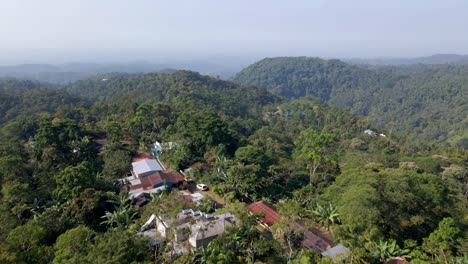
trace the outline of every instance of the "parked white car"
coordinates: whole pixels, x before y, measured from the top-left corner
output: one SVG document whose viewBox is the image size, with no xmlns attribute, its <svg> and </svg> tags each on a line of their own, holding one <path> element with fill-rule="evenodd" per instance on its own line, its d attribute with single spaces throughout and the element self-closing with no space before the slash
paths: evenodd
<svg viewBox="0 0 468 264">
<path fill-rule="evenodd" d="M 196 186 L 198 190 L 204 191 L 208 190 L 208 187 L 204 184 L 197 184 Z"/>
</svg>

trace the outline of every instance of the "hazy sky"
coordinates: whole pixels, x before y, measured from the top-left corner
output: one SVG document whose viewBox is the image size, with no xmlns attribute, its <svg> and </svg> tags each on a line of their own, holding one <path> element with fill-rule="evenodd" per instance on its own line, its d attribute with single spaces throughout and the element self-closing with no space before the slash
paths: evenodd
<svg viewBox="0 0 468 264">
<path fill-rule="evenodd" d="M 151 0 L 0 0 L 0 64 L 33 62 L 100 61 L 156 60 L 162 58 L 175 58 L 252 57 L 291 55 L 300 55 L 330 57 L 407 57 L 422 56 L 437 53 L 453 53 L 468 54 L 468 0 L 282 0 L 194 0 L 190 1 L 170 0 L 165 1 Z"/>
</svg>

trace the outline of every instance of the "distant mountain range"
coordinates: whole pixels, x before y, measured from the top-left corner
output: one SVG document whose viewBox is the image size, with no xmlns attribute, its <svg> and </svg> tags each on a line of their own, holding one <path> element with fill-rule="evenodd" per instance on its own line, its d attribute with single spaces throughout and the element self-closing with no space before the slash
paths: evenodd
<svg viewBox="0 0 468 264">
<path fill-rule="evenodd" d="M 26 79 L 57 84 L 66 84 L 72 82 L 89 78 L 96 75 L 107 73 L 138 73 L 163 72 L 171 72 L 175 70 L 189 70 L 199 72 L 202 74 L 223 79 L 231 78 L 245 66 L 252 62 L 245 58 L 215 58 L 217 59 L 197 60 L 193 60 L 174 62 L 153 63 L 146 61 L 139 61 L 124 63 L 89 63 L 73 62 L 61 64 L 22 64 L 7 66 L 0 66 L 0 78 L 9 78 Z M 431 56 L 415 58 L 397 58 L 351 59 L 340 59 L 343 61 L 354 64 L 369 65 L 401 65 L 424 64 L 468 64 L 468 55 L 446 54 L 437 54 Z"/>
<path fill-rule="evenodd" d="M 468 64 L 468 55 L 446 54 L 436 54 L 431 56 L 412 58 L 385 58 L 363 59 L 343 59 L 343 61 L 356 64 L 384 65 L 401 65 L 424 64 L 457 64 L 459 65 L 464 64 Z"/>
<path fill-rule="evenodd" d="M 59 84 L 64 84 L 80 80 L 86 79 L 93 76 L 105 73 L 117 72 L 122 73 L 137 73 L 164 72 L 173 71 L 173 69 L 184 69 L 191 70 L 215 77 L 224 78 L 229 78 L 242 68 L 240 66 L 222 65 L 216 62 L 194 61 L 158 64 L 141 61 L 142 62 L 100 64 L 96 63 L 79 63 L 77 62 L 52 65 L 54 64 L 23 64 L 8 66 L 0 66 L 0 78 L 10 78 L 27 79 Z"/>
</svg>

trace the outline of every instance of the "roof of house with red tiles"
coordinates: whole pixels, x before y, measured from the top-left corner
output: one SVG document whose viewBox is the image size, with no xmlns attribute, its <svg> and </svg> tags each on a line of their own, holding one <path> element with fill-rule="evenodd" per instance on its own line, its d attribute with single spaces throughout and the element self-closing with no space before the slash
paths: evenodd
<svg viewBox="0 0 468 264">
<path fill-rule="evenodd" d="M 251 212 L 255 214 L 264 214 L 264 217 L 260 220 L 264 223 L 268 225 L 272 225 L 277 222 L 281 220 L 281 217 L 274 207 L 268 203 L 263 201 L 258 201 L 247 206 L 247 209 Z"/>
<path fill-rule="evenodd" d="M 156 185 L 160 184 L 163 182 L 163 178 L 161 176 L 159 172 L 157 172 L 150 175 L 141 177 L 140 178 L 141 181 L 144 189 L 151 188 L 152 188 Z"/>
</svg>

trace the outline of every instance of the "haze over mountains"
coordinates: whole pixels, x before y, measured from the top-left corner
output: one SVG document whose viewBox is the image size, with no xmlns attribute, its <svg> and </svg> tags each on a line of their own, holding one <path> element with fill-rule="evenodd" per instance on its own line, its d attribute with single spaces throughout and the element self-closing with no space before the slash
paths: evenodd
<svg viewBox="0 0 468 264">
<path fill-rule="evenodd" d="M 468 121 L 465 115 L 458 114 L 467 112 L 468 56 L 460 55 L 439 54 L 426 57 L 402 59 L 349 60 L 345 62 L 335 59 L 327 60 L 309 57 L 280 57 L 263 59 L 239 71 L 231 80 L 243 85 L 254 86 L 267 90 L 276 95 L 291 98 L 312 96 L 332 105 L 350 110 L 354 115 L 367 117 L 374 126 L 407 134 L 414 141 L 431 141 L 456 146 L 466 147 Z M 157 64 L 146 62 L 111 64 L 85 63 L 69 63 L 57 65 L 43 64 L 29 64 L 0 67 L 0 76 L 34 80 L 59 85 L 70 84 L 65 87 L 74 95 L 92 98 L 105 98 L 129 95 L 139 98 L 153 98 L 160 93 L 160 89 L 166 89 L 170 87 L 183 87 L 185 78 L 177 79 L 181 75 L 149 74 L 155 72 L 171 73 L 181 69 L 190 70 L 217 78 L 229 79 L 241 66 L 239 60 L 229 67 L 229 61 L 212 63 L 208 61 L 188 62 L 184 64 Z M 210 89 L 232 85 L 228 82 L 221 84 L 203 78 L 200 82 L 205 84 Z M 196 79 L 201 75 L 196 74 L 191 77 Z M 102 78 L 110 80 L 103 83 Z"/>
<path fill-rule="evenodd" d="M 189 61 L 180 61 L 160 63 L 153 63 L 146 61 L 139 61 L 123 63 L 90 63 L 74 62 L 59 64 L 20 64 L 16 65 L 0 66 L 0 78 L 9 78 L 28 79 L 52 83 L 62 84 L 84 79 L 88 78 L 94 75 L 113 72 L 130 73 L 145 73 L 178 69 L 184 69 L 196 71 L 200 73 L 222 78 L 227 78 L 232 76 L 241 69 L 243 65 L 247 65 L 247 63 L 234 60 L 229 63 L 225 61 L 213 60 L 191 60 Z"/>
<path fill-rule="evenodd" d="M 434 55 L 422 57 L 410 58 L 384 58 L 362 59 L 357 58 L 355 59 L 343 59 L 344 61 L 359 64 L 382 65 L 400 65 L 423 64 L 468 64 L 468 55 L 448 54 L 434 54 Z"/>
<path fill-rule="evenodd" d="M 94 75 L 113 72 L 130 73 L 147 73 L 161 71 L 185 69 L 198 72 L 215 77 L 226 79 L 230 78 L 250 64 L 260 59 L 255 56 L 250 57 L 228 58 L 220 58 L 201 60 L 174 61 L 166 60 L 159 63 L 144 61 L 123 62 L 115 63 L 97 63 L 73 62 L 58 64 L 32 64 L 0 65 L 0 78 L 9 78 L 28 79 L 52 83 L 63 84 L 88 78 Z M 436 54 L 430 56 L 414 58 L 373 58 L 369 59 L 349 58 L 338 58 L 341 60 L 350 63 L 356 64 L 379 65 L 401 65 L 424 64 L 468 64 L 468 55 L 446 54 Z"/>
</svg>

